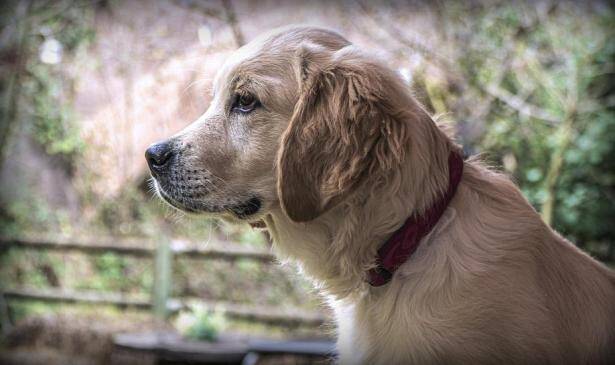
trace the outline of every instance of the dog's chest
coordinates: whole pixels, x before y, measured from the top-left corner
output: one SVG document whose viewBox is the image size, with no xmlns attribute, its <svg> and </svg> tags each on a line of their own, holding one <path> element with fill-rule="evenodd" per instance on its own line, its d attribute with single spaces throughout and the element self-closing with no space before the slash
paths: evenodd
<svg viewBox="0 0 615 365">
<path fill-rule="evenodd" d="M 336 318 L 338 334 L 337 348 L 338 348 L 340 364 L 344 365 L 365 364 L 385 364 L 418 363 L 429 358 L 430 346 L 434 341 L 425 337 L 426 331 L 422 330 L 419 319 L 413 314 L 402 311 L 396 314 L 386 309 L 382 312 L 369 310 L 364 307 L 365 303 L 357 303 L 353 304 L 337 302 L 334 308 Z"/>
</svg>

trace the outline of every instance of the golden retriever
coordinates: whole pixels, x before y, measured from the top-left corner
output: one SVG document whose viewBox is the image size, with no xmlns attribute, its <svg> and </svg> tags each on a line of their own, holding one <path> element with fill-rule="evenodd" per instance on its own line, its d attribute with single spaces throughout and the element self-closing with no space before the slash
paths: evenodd
<svg viewBox="0 0 615 365">
<path fill-rule="evenodd" d="M 291 27 L 265 34 L 235 52 L 214 79 L 212 104 L 202 117 L 172 138 L 151 146 L 145 153 L 160 197 L 182 211 L 211 214 L 231 222 L 264 222 L 273 239 L 278 256 L 295 261 L 329 299 L 336 315 L 340 364 L 425 364 L 429 363 L 584 364 L 615 363 L 615 274 L 549 228 L 510 180 L 472 159 L 458 162 L 463 171 L 451 201 L 446 201 L 434 227 L 430 226 L 415 251 L 380 285 L 370 285 L 368 274 L 378 267 L 379 248 L 410 218 L 426 215 L 452 185 L 450 158 L 460 150 L 419 105 L 402 79 L 382 62 L 370 56 L 333 31 L 310 27 Z"/>
</svg>

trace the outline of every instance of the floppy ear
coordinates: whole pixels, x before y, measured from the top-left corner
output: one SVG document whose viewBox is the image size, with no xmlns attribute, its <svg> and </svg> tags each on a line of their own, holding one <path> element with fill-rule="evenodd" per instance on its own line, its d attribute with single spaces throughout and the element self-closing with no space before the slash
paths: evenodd
<svg viewBox="0 0 615 365">
<path fill-rule="evenodd" d="M 283 136 L 278 158 L 278 192 L 283 210 L 293 221 L 302 222 L 314 219 L 346 198 L 368 176 L 372 177 L 381 172 L 398 166 L 403 157 L 404 145 L 408 135 L 408 127 L 401 116 L 399 99 L 409 94 L 400 78 L 391 70 L 358 51 L 354 46 L 347 46 L 335 52 L 309 44 L 301 47 L 297 53 L 296 74 L 299 81 L 299 97 L 289 125 Z"/>
</svg>

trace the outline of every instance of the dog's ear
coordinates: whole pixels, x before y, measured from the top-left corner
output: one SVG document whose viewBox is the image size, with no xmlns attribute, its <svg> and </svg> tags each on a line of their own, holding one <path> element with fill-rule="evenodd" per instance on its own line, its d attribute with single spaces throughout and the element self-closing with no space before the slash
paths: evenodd
<svg viewBox="0 0 615 365">
<path fill-rule="evenodd" d="M 379 172 L 398 166 L 403 156 L 403 145 L 408 135 L 408 126 L 403 123 L 404 119 L 400 114 L 400 100 L 409 94 L 398 75 L 372 58 L 361 53 L 351 45 L 335 51 L 308 44 L 298 49 L 295 69 L 299 85 L 299 99 L 296 105 L 289 125 L 283 136 L 278 158 L 278 192 L 283 210 L 293 221 L 302 222 L 314 219 L 343 200 L 368 176 L 376 176 Z"/>
</svg>

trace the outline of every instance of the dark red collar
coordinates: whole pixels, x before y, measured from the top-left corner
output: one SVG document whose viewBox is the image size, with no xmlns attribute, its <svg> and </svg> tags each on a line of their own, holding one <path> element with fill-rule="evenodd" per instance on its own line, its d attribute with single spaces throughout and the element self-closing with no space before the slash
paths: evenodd
<svg viewBox="0 0 615 365">
<path fill-rule="evenodd" d="M 403 226 L 396 231 L 378 251 L 378 255 L 377 262 L 378 266 L 368 271 L 368 283 L 374 286 L 382 286 L 390 281 L 394 273 L 403 263 L 407 261 L 417 248 L 422 238 L 424 237 L 432 230 L 439 220 L 454 196 L 461 178 L 463 170 L 463 159 L 459 153 L 455 152 L 451 152 L 448 159 L 449 173 L 449 183 L 448 188 L 444 194 L 436 200 L 432 206 L 420 216 L 412 216 L 406 220 Z"/>
</svg>

